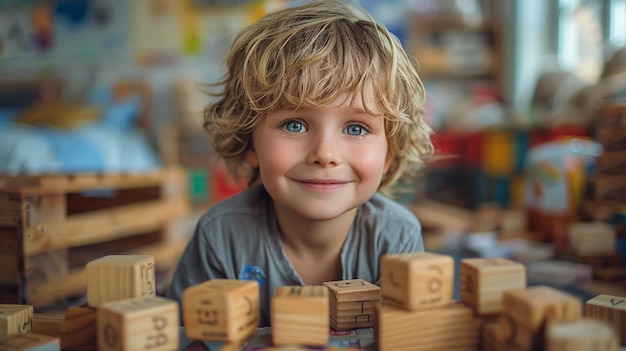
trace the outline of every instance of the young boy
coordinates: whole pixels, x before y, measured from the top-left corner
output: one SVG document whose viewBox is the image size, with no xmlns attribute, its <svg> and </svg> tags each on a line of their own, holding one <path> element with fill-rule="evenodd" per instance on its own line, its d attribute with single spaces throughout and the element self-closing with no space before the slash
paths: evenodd
<svg viewBox="0 0 626 351">
<path fill-rule="evenodd" d="M 421 119 L 425 94 L 416 63 L 386 29 L 363 11 L 359 12 L 340 1 L 321 1 L 285 9 L 268 15 L 241 30 L 234 42 L 227 58 L 228 72 L 222 83 L 224 90 L 204 112 L 204 123 L 213 147 L 236 177 L 248 170 L 249 187 L 241 193 L 219 203 L 202 216 L 176 270 L 168 296 L 180 301 L 183 289 L 213 278 L 257 279 L 261 286 L 261 327 L 270 325 L 270 302 L 276 288 L 285 285 L 314 285 L 327 281 L 360 278 L 378 284 L 380 259 L 383 254 L 424 251 L 420 223 L 405 207 L 378 193 L 387 191 L 400 177 L 411 176 L 423 166 L 424 157 L 432 153 L 430 130 Z"/>
</svg>

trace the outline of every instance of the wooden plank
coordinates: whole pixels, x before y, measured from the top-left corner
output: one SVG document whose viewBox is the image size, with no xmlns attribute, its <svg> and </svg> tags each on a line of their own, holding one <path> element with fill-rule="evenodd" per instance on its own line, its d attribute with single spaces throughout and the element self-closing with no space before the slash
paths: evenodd
<svg viewBox="0 0 626 351">
<path fill-rule="evenodd" d="M 121 173 L 66 175 L 36 176 L 0 176 L 0 192 L 5 191 L 19 192 L 23 195 L 38 195 L 50 193 L 83 191 L 87 190 L 106 189 L 134 188 L 159 185 L 163 183 L 164 179 L 170 179 L 170 177 L 178 177 L 178 174 L 185 171 L 175 167 L 172 167 L 148 173 Z"/>
<path fill-rule="evenodd" d="M 30 227 L 25 230 L 24 251 L 27 255 L 31 255 L 52 250 L 90 244 L 134 235 L 138 233 L 153 231 L 166 225 L 172 220 L 178 218 L 186 213 L 189 205 L 185 198 L 175 198 L 166 200 L 159 200 L 77 215 L 68 217 L 67 221 L 62 223 L 41 223 L 34 227 Z"/>
</svg>

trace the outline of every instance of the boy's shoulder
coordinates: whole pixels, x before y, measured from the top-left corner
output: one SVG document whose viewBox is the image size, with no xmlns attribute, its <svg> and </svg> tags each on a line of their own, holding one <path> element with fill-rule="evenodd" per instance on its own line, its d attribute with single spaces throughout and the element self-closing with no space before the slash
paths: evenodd
<svg viewBox="0 0 626 351">
<path fill-rule="evenodd" d="M 420 223 L 415 214 L 404 204 L 377 192 L 372 198 L 361 206 L 359 212 L 357 220 L 364 224 L 368 223 L 372 226 L 377 227 L 400 228 L 409 228 L 413 229 L 421 227 Z"/>
<path fill-rule="evenodd" d="M 200 218 L 200 222 L 209 222 L 218 219 L 222 221 L 225 220 L 249 217 L 257 217 L 263 215 L 266 211 L 269 204 L 269 196 L 263 187 L 259 185 L 254 185 L 236 194 L 217 203 L 207 210 Z"/>
</svg>

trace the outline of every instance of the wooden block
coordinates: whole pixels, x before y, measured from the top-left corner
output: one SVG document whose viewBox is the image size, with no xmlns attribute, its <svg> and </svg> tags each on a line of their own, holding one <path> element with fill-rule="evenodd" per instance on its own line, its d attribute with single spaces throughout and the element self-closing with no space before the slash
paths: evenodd
<svg viewBox="0 0 626 351">
<path fill-rule="evenodd" d="M 60 341 L 62 349 L 66 350 L 70 349 L 74 350 L 92 347 L 97 344 L 97 330 L 96 326 L 97 318 L 97 310 L 86 305 L 72 306 L 67 309 L 65 316 L 60 328 Z"/>
<path fill-rule="evenodd" d="M 576 223 L 571 223 L 568 228 L 568 238 L 570 247 L 575 254 L 582 255 L 605 254 L 611 254 L 615 253 L 615 245 L 616 235 L 614 227 L 604 222 L 580 222 Z"/>
<path fill-rule="evenodd" d="M 410 311 L 383 304 L 376 304 L 375 311 L 374 344 L 376 350 L 442 350 L 475 351 L 479 348 L 481 323 L 469 306 L 459 302 L 455 302 L 442 307 Z"/>
<path fill-rule="evenodd" d="M 33 320 L 33 333 L 41 335 L 45 335 L 49 336 L 60 337 L 62 324 L 65 319 L 65 313 L 34 313 Z"/>
<path fill-rule="evenodd" d="M 380 303 L 381 299 L 380 287 L 365 280 L 361 279 L 354 279 L 352 280 L 332 281 L 322 283 L 329 289 L 330 317 L 330 326 L 335 330 L 348 330 L 362 328 L 373 327 L 374 317 L 374 304 Z"/>
<path fill-rule="evenodd" d="M 277 288 L 271 302 L 272 343 L 278 346 L 296 344 L 311 346 L 323 346 L 329 342 L 329 292 L 327 287 L 322 285 L 318 286 L 284 286 Z"/>
<path fill-rule="evenodd" d="M 260 290 L 258 282 L 252 281 L 221 279 L 214 279 L 186 288 L 183 292 L 183 316 L 186 336 L 190 339 L 208 341 L 217 341 L 235 343 L 246 339 L 254 335 L 259 322 L 260 314 Z"/>
<path fill-rule="evenodd" d="M 23 333 L 33 333 L 33 305 L 7 304 L 0 304 L 0 338 Z"/>
<path fill-rule="evenodd" d="M 102 305 L 97 312 L 98 347 L 99 351 L 130 350 L 146 350 L 161 351 L 176 350 L 179 346 L 179 305 L 176 301 L 162 297 L 154 296 L 127 299 L 109 302 Z"/>
<path fill-rule="evenodd" d="M 506 332 L 509 343 L 526 350 L 538 350 L 543 348 L 545 344 L 545 326 L 548 319 L 559 319 L 565 322 L 573 322 L 582 319 L 582 302 L 577 298 L 550 287 L 544 286 L 525 287 L 503 291 L 502 301 L 503 305 L 503 316 L 506 317 L 508 327 Z"/>
<path fill-rule="evenodd" d="M 490 322 L 483 325 L 481 336 L 482 345 L 481 350 L 484 351 L 508 351 L 507 345 L 508 339 L 507 341 L 502 322 Z"/>
<path fill-rule="evenodd" d="M 142 297 L 155 296 L 155 277 L 154 260 L 153 256 L 147 255 L 109 255 L 89 262 L 86 267 L 87 271 L 87 300 L 90 307 L 98 307 L 107 302 L 137 297 Z"/>
<path fill-rule="evenodd" d="M 413 310 L 447 305 L 451 302 L 454 283 L 454 261 L 453 256 L 424 252 L 410 253 L 384 255 L 381 260 L 381 275 L 380 279 L 382 298 L 382 303 L 406 309 Z"/>
<path fill-rule="evenodd" d="M 605 322 L 611 325 L 615 333 L 619 338 L 619 344 L 626 347 L 626 297 L 602 294 L 600 294 L 585 302 L 585 317 L 591 318 Z"/>
<path fill-rule="evenodd" d="M 618 351 L 618 340 L 612 328 L 609 324 L 592 319 L 584 318 L 580 320 L 572 322 L 565 322 L 557 320 L 548 321 L 546 332 L 546 351 L 596 350 Z"/>
<path fill-rule="evenodd" d="M 58 338 L 42 335 L 34 334 L 16 334 L 4 339 L 0 340 L 0 351 L 57 351 L 61 350 Z"/>
<path fill-rule="evenodd" d="M 500 313 L 502 308 L 502 294 L 505 290 L 526 287 L 526 269 L 524 265 L 504 258 L 466 258 L 461 261 L 461 279 L 460 296 L 461 300 L 471 306 L 477 314 L 484 315 Z"/>
</svg>

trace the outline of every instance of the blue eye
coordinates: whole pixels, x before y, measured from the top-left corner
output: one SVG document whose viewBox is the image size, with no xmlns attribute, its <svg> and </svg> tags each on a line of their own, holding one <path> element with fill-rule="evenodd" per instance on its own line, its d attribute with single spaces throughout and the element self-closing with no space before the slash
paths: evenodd
<svg viewBox="0 0 626 351">
<path fill-rule="evenodd" d="M 359 124 L 351 124 L 345 128 L 343 132 L 346 134 L 354 136 L 360 136 L 364 135 L 368 132 L 365 127 Z"/>
<path fill-rule="evenodd" d="M 289 132 L 294 133 L 300 133 L 308 131 L 302 122 L 295 120 L 289 120 L 284 122 L 281 126 L 284 129 Z"/>
</svg>

